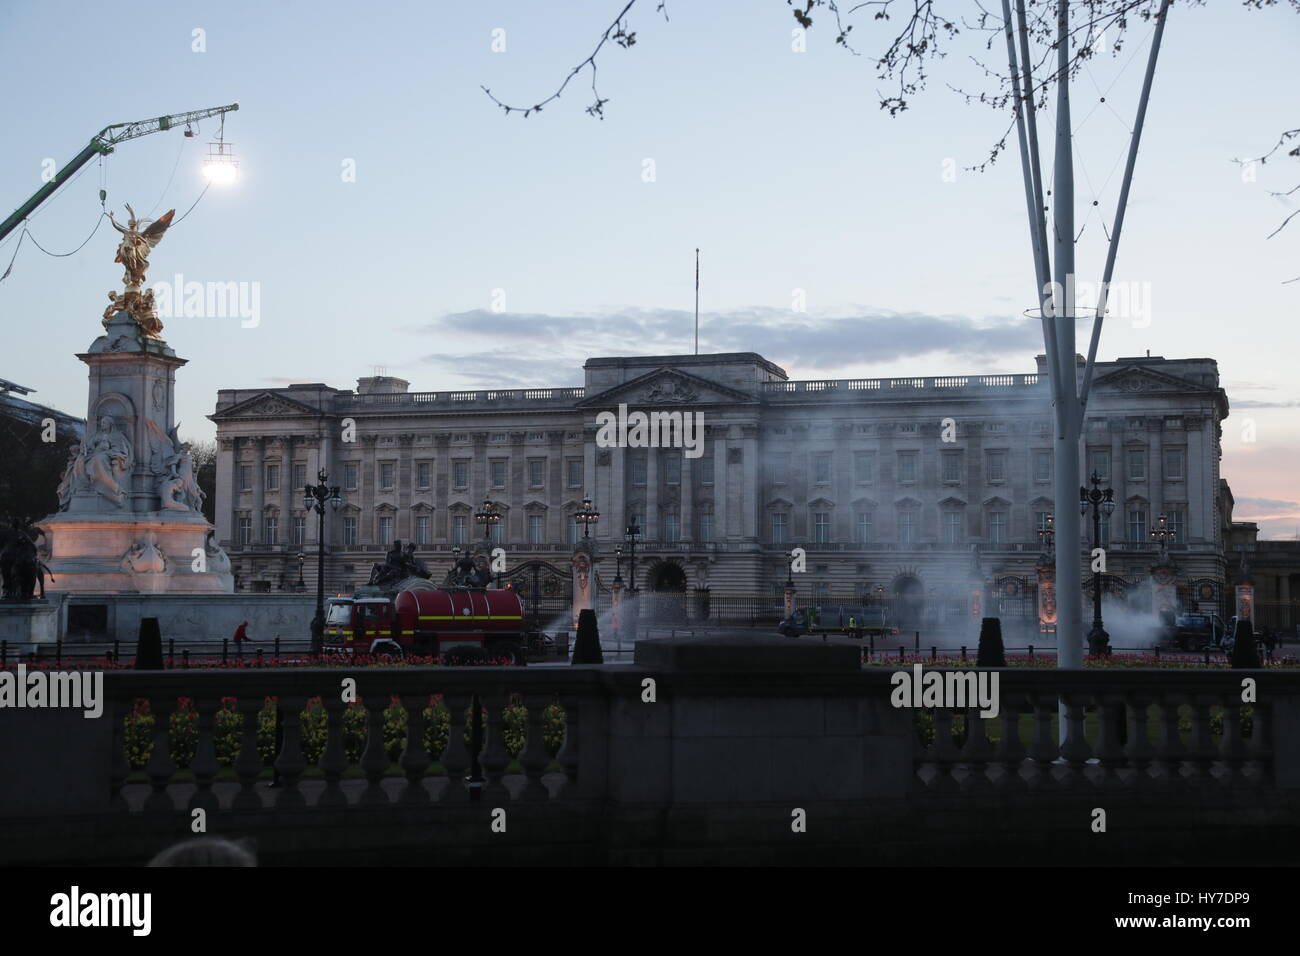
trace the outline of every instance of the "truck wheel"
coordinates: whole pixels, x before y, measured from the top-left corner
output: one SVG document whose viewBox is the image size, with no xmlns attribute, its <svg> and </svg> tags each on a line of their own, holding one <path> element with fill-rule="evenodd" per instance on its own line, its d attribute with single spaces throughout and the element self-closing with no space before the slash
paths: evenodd
<svg viewBox="0 0 1300 956">
<path fill-rule="evenodd" d="M 379 659 L 392 659 L 399 660 L 404 656 L 400 645 L 386 641 L 375 644 L 372 650 L 372 655 Z"/>
<path fill-rule="evenodd" d="M 525 660 L 523 650 L 519 644 L 511 642 L 491 645 L 489 652 L 493 658 L 507 660 L 507 666 L 522 666 Z"/>
</svg>

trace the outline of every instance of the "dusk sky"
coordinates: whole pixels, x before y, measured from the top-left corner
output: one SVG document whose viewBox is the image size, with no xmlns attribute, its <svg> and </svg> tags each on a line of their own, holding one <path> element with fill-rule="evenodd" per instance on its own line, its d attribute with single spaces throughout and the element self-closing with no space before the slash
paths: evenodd
<svg viewBox="0 0 1300 956">
<path fill-rule="evenodd" d="M 181 435 L 209 439 L 217 389 L 321 381 L 345 389 L 379 365 L 421 390 L 579 384 L 587 356 L 691 352 L 695 247 L 702 249 L 700 351 L 758 351 L 798 379 L 1034 371 L 1041 330 L 1021 314 L 1034 305 L 1032 265 L 1015 143 L 988 172 L 970 172 L 1002 135 L 1009 116 L 966 101 L 949 87 L 996 89 L 970 56 L 1006 70 L 1001 38 L 963 31 L 908 111 L 893 119 L 881 111 L 873 57 L 886 35 L 868 16 L 855 21 L 859 58 L 836 47 L 829 17 L 817 18 L 803 53 L 792 51 L 793 20 L 785 0 L 668 0 L 668 23 L 649 0 L 632 12 L 633 49 L 606 48 L 598 65 L 605 120 L 591 119 L 588 73 L 538 116 L 505 116 L 479 88 L 523 106 L 547 97 L 596 42 L 621 0 L 543 3 L 74 3 L 7 0 L 0 7 L 0 74 L 6 90 L 0 176 L 6 215 L 38 188 L 44 160 L 64 164 L 104 125 L 239 101 L 224 127 L 242 171 L 237 185 L 212 188 L 151 255 L 150 281 L 241 282 L 258 293 L 256 323 L 231 316 L 165 318 L 164 339 L 191 363 L 177 374 Z M 1203 8 L 1174 4 L 1168 23 L 1114 280 L 1135 293 L 1131 314 L 1108 319 L 1099 356 L 1214 357 L 1233 408 L 1224 430 L 1224 472 L 1237 498 L 1236 519 L 1259 520 L 1263 537 L 1294 537 L 1300 528 L 1300 324 L 1300 247 L 1300 220 L 1267 239 L 1300 199 L 1269 196 L 1300 184 L 1300 162 L 1279 155 L 1249 176 L 1232 159 L 1261 155 L 1295 122 L 1300 18 L 1290 4 L 1253 12 L 1236 0 L 1210 0 Z M 84 416 L 87 370 L 75 357 L 98 335 L 107 292 L 121 286 L 108 222 L 76 256 L 50 258 L 26 239 L 0 292 L 7 341 L 0 376 L 37 390 L 32 399 Z M 65 187 L 31 219 L 31 234 L 50 252 L 68 252 L 86 239 L 100 211 L 98 189 L 121 219 L 128 201 L 145 217 L 189 209 L 204 188 L 200 165 L 220 124 L 206 119 L 192 139 L 170 130 L 127 143 Z M 1074 86 L 1080 273 L 1099 280 L 1151 28 L 1137 21 L 1118 56 L 1100 55 Z M 15 254 L 17 232 L 0 245 L 0 274 Z M 974 14 L 974 0 L 947 0 L 949 10 Z M 491 50 L 496 29 L 505 30 L 505 52 Z M 1241 440 L 1249 418 L 1257 441 Z"/>
</svg>

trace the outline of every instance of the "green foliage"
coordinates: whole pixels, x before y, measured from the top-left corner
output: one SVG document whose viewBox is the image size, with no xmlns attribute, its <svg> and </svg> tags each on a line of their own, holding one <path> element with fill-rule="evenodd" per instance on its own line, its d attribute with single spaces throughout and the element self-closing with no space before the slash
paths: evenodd
<svg viewBox="0 0 1300 956">
<path fill-rule="evenodd" d="M 237 711 L 237 698 L 223 697 L 214 719 L 215 747 L 218 763 L 223 767 L 230 767 L 241 752 L 244 717 Z"/>
<path fill-rule="evenodd" d="M 155 721 L 148 699 L 135 699 L 130 713 L 124 717 L 124 744 L 126 759 L 131 770 L 141 770 L 146 766 L 152 751 Z"/>
<path fill-rule="evenodd" d="M 183 697 L 178 699 L 177 707 L 169 716 L 169 734 L 170 756 L 178 769 L 185 769 L 190 766 L 196 753 L 198 738 L 198 714 L 192 699 Z"/>
</svg>

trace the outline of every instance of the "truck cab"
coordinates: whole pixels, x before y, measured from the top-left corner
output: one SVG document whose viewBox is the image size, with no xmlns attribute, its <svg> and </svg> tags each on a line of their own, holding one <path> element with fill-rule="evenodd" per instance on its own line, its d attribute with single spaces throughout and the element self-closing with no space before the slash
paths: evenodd
<svg viewBox="0 0 1300 956">
<path fill-rule="evenodd" d="M 326 650 L 333 653 L 388 654 L 399 656 L 402 652 L 400 633 L 394 631 L 393 602 L 386 598 L 361 598 L 340 596 L 328 599 L 325 621 L 324 642 Z"/>
</svg>

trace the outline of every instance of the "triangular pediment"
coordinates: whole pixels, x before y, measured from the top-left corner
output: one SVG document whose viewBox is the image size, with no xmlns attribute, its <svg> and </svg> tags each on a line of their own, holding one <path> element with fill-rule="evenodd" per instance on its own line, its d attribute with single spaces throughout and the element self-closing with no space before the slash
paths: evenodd
<svg viewBox="0 0 1300 956">
<path fill-rule="evenodd" d="M 1104 388 L 1124 392 L 1213 391 L 1204 386 L 1145 367 L 1129 367 L 1112 371 L 1096 379 L 1094 387 L 1099 389 Z"/>
<path fill-rule="evenodd" d="M 211 420 L 218 421 L 296 417 L 307 415 L 318 418 L 322 414 L 320 410 L 291 398 L 268 391 L 208 416 Z"/>
<path fill-rule="evenodd" d="M 719 383 L 673 368 L 664 366 L 586 398 L 577 403 L 578 407 L 608 408 L 618 404 L 646 408 L 678 407 L 721 403 L 754 402 L 753 396 Z"/>
</svg>

